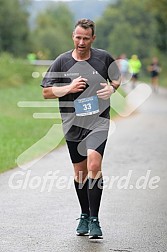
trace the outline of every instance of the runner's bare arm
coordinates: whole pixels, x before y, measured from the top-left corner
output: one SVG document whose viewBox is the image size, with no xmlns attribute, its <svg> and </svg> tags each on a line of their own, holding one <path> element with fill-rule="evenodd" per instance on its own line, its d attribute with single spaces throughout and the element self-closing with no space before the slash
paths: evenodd
<svg viewBox="0 0 167 252">
<path fill-rule="evenodd" d="M 87 79 L 83 78 L 80 76 L 72 81 L 71 84 L 63 86 L 57 87 L 59 86 L 47 87 L 43 88 L 43 97 L 46 99 L 53 99 L 61 97 L 70 93 L 75 93 L 80 92 L 84 90 L 86 86 L 86 83 Z"/>
</svg>

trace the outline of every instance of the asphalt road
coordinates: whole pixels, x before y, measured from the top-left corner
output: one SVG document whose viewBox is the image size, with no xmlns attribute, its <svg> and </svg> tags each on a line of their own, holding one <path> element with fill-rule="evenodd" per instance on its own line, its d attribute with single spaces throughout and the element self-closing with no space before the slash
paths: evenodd
<svg viewBox="0 0 167 252">
<path fill-rule="evenodd" d="M 100 218 L 104 239 L 102 240 L 89 240 L 88 237 L 76 237 L 75 231 L 78 221 L 75 219 L 79 217 L 79 207 L 76 195 L 73 186 L 73 170 L 66 147 L 62 147 L 57 150 L 52 152 L 43 158 L 27 170 L 16 168 L 0 175 L 0 252 L 60 252 L 111 252 L 115 251 L 124 252 L 163 252 L 167 251 L 167 91 L 162 89 L 158 94 L 152 94 L 137 111 L 128 117 L 115 119 L 116 128 L 109 138 L 106 149 L 103 164 L 103 173 L 105 180 L 105 188 L 103 193 L 100 211 Z M 47 180 L 42 177 L 47 175 L 50 176 Z"/>
</svg>

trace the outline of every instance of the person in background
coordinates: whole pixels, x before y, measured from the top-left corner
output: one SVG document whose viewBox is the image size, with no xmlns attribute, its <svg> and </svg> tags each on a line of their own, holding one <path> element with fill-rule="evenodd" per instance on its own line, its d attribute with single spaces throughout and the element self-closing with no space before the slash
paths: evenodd
<svg viewBox="0 0 167 252">
<path fill-rule="evenodd" d="M 148 71 L 150 72 L 151 82 L 152 88 L 154 92 L 157 92 L 158 91 L 159 81 L 159 73 L 161 72 L 161 68 L 157 57 L 153 57 L 152 60 L 151 64 L 148 67 Z"/>
<path fill-rule="evenodd" d="M 127 57 L 125 53 L 123 53 L 118 57 L 117 61 L 118 67 L 120 71 L 121 75 L 121 83 L 124 84 L 126 83 L 129 76 L 129 65 Z"/>
<path fill-rule="evenodd" d="M 28 53 L 27 56 L 28 61 L 33 64 L 35 62 L 36 58 L 36 54 L 32 52 L 30 53 Z"/>
<path fill-rule="evenodd" d="M 137 55 L 132 55 L 129 61 L 129 66 L 130 70 L 132 73 L 132 87 L 133 89 L 136 85 L 136 83 L 138 79 L 140 71 L 142 66 L 141 62 L 138 57 Z"/>
</svg>

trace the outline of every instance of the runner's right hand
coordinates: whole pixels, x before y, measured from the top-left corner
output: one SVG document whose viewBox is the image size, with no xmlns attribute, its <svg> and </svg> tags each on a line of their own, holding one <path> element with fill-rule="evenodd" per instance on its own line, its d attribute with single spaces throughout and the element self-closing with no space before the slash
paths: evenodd
<svg viewBox="0 0 167 252">
<path fill-rule="evenodd" d="M 79 77 L 73 80 L 70 85 L 71 89 L 70 87 L 70 92 L 68 93 L 73 93 L 82 92 L 86 87 L 86 82 L 88 81 L 87 79 L 80 76 Z"/>
</svg>

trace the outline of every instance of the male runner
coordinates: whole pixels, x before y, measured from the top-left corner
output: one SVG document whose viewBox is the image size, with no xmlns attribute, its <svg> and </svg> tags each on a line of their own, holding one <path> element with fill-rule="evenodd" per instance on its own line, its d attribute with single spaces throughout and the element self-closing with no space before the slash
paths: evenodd
<svg viewBox="0 0 167 252">
<path fill-rule="evenodd" d="M 76 23 L 72 37 L 74 44 L 74 49 L 64 53 L 57 57 L 54 62 L 50 67 L 42 83 L 44 98 L 49 99 L 58 98 L 62 120 L 64 133 L 67 144 L 74 169 L 75 176 L 74 181 L 76 191 L 81 208 L 80 222 L 76 230 L 77 235 L 82 235 L 89 234 L 90 239 L 102 238 L 102 231 L 99 222 L 98 216 L 103 186 L 101 166 L 109 128 L 110 97 L 116 90 L 119 86 L 120 82 L 119 72 L 113 58 L 106 51 L 92 48 L 91 46 L 95 39 L 95 26 L 94 22 L 88 19 L 81 19 Z"/>
</svg>

